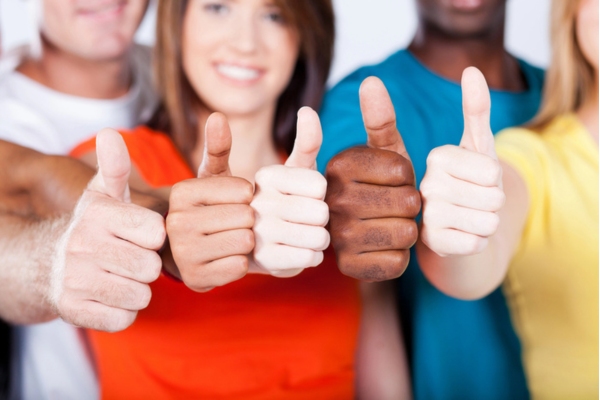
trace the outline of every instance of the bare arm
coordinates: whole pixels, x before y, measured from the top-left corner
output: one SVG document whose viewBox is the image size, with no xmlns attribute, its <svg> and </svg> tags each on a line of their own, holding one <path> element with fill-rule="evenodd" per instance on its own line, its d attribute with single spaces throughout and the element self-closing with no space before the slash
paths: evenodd
<svg viewBox="0 0 600 400">
<path fill-rule="evenodd" d="M 506 275 L 509 264 L 517 248 L 528 213 L 528 193 L 524 182 L 518 173 L 511 167 L 503 163 L 503 185 L 506 197 L 506 202 L 503 208 L 497 213 L 499 221 L 497 231 L 487 239 L 477 235 L 466 236 L 466 233 L 450 228 L 455 235 L 462 236 L 453 240 L 454 250 L 449 250 L 447 254 L 460 253 L 465 255 L 454 255 L 440 256 L 426 245 L 421 238 L 417 243 L 417 254 L 421 268 L 429 281 L 441 291 L 451 296 L 463 299 L 477 299 L 485 296 L 500 286 Z M 471 224 L 485 224 L 485 221 L 473 219 Z M 487 247 L 479 253 L 475 254 L 478 249 L 484 245 L 487 240 Z M 460 218 L 460 216 L 449 214 L 445 218 Z M 450 236 L 440 240 L 452 240 Z M 438 223 L 446 222 L 438 219 Z M 454 224 L 450 221 L 447 225 Z"/>
<path fill-rule="evenodd" d="M 0 318 L 16 324 L 40 323 L 57 317 L 50 303 L 50 278 L 52 258 L 58 240 L 65 232 L 70 221 L 72 209 L 95 173 L 93 169 L 76 160 L 67 157 L 49 156 L 37 152 L 5 141 L 0 141 L 0 283 Z M 162 212 L 166 209 L 167 203 L 148 196 L 132 193 L 132 199 L 140 205 Z"/>
<path fill-rule="evenodd" d="M 507 164 L 498 161 L 493 136 L 489 126 L 490 104 L 489 92 L 482 74 L 474 68 L 468 68 L 463 75 L 463 108 L 465 123 L 465 130 L 459 146 L 444 146 L 434 149 L 428 157 L 426 174 L 421 184 L 421 191 L 423 203 L 423 218 L 417 252 L 422 270 L 431 283 L 444 293 L 462 299 L 475 299 L 483 297 L 498 287 L 504 279 L 510 261 L 518 245 L 528 212 L 528 194 L 525 183 L 519 174 Z"/>
<path fill-rule="evenodd" d="M 362 312 L 356 360 L 356 393 L 358 399 L 390 399 L 399 400 L 412 398 L 408 364 L 396 304 L 394 292 L 394 283 L 390 281 L 378 283 L 361 283 L 360 287 L 363 307 Z"/>
</svg>

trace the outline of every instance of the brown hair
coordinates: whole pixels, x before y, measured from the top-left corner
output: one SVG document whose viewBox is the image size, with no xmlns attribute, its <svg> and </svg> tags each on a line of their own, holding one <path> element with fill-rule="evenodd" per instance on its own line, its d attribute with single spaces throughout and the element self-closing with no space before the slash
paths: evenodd
<svg viewBox="0 0 600 400">
<path fill-rule="evenodd" d="M 291 153 L 296 134 L 296 112 L 303 106 L 309 106 L 316 109 L 320 107 L 333 55 L 334 37 L 334 16 L 331 0 L 274 0 L 281 9 L 283 16 L 293 29 L 297 30 L 300 40 L 300 51 L 291 80 L 278 100 L 274 124 L 273 138 L 277 148 Z M 170 134 L 179 149 L 189 161 L 189 155 L 197 142 L 198 124 L 196 106 L 201 102 L 185 75 L 182 64 L 182 32 L 183 18 L 189 0 L 160 0 L 157 13 L 158 17 L 154 64 L 157 87 L 162 100 L 158 110 L 148 124 L 152 128 Z"/>
<path fill-rule="evenodd" d="M 594 81 L 594 69 L 585 58 L 577 41 L 576 28 L 576 20 L 581 0 L 553 0 L 551 15 L 551 35 L 552 55 L 550 65 L 547 72 L 543 93 L 542 104 L 538 113 L 529 126 L 533 129 L 541 130 L 557 116 L 563 114 L 577 110 L 585 99 Z"/>
</svg>

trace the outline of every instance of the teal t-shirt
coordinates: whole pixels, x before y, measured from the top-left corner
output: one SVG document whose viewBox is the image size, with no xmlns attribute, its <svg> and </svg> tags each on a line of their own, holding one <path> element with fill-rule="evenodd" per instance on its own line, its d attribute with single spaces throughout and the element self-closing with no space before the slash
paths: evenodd
<svg viewBox="0 0 600 400">
<path fill-rule="evenodd" d="M 513 329 L 504 296 L 500 289 L 479 301 L 464 301 L 451 298 L 438 291 L 426 280 L 419 267 L 413 249 L 408 270 L 397 281 L 397 295 L 411 367 L 414 395 L 416 399 L 525 399 L 529 397 L 520 355 L 520 343 Z M 325 97 L 321 112 L 324 140 L 317 161 L 320 171 L 324 172 L 327 162 L 338 153 L 350 147 L 367 143 L 359 105 L 358 90 L 363 79 L 369 76 L 378 76 L 387 87 L 396 111 L 397 123 L 413 163 L 418 185 L 425 174 L 427 156 L 433 148 L 447 144 L 459 145 L 463 130 L 461 85 L 432 73 L 407 50 L 400 50 L 378 65 L 360 68 L 331 89 Z M 519 60 L 528 87 L 526 91 L 517 93 L 491 90 L 491 128 L 494 133 L 508 127 L 520 125 L 531 119 L 538 110 L 543 82 L 543 71 Z"/>
</svg>

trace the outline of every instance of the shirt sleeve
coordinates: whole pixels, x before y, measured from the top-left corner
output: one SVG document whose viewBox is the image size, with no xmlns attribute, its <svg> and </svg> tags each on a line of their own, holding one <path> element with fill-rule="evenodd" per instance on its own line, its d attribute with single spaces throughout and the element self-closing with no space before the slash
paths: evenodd
<svg viewBox="0 0 600 400">
<path fill-rule="evenodd" d="M 500 132 L 496 137 L 496 151 L 499 159 L 513 167 L 524 181 L 528 191 L 530 208 L 540 206 L 543 201 L 548 172 L 548 151 L 539 133 L 534 132 L 530 130 L 521 128 L 512 128 Z"/>
</svg>

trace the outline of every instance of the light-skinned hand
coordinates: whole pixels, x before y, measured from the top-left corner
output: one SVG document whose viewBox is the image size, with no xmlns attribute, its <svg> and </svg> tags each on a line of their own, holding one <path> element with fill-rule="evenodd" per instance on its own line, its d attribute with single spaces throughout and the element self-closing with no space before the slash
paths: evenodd
<svg viewBox="0 0 600 400">
<path fill-rule="evenodd" d="M 254 236 L 252 229 L 254 222 L 254 211 L 250 206 L 253 196 L 253 185 L 243 178 L 232 177 L 229 167 L 229 157 L 232 141 L 231 133 L 226 117 L 219 113 L 213 113 L 206 122 L 204 155 L 198 171 L 198 178 L 183 181 L 173 186 L 170 196 L 170 207 L 167 219 L 167 229 L 171 250 L 182 280 L 191 289 L 198 292 L 204 292 L 242 278 L 248 272 L 249 264 L 248 254 L 254 249 Z"/>
<path fill-rule="evenodd" d="M 355 147 L 338 154 L 328 164 L 326 173 L 328 188 L 326 200 L 330 209 L 330 230 L 339 268 L 342 273 L 360 280 L 371 282 L 388 280 L 400 276 L 407 267 L 410 255 L 409 250 L 417 240 L 418 234 L 415 218 L 420 210 L 420 196 L 415 187 L 415 177 L 411 161 L 397 127 L 394 108 L 386 88 L 378 78 L 369 77 L 362 83 L 359 93 L 361 110 L 368 137 L 368 147 Z"/>
<path fill-rule="evenodd" d="M 131 166 L 126 146 L 122 138 L 116 131 L 105 129 L 97 135 L 98 172 L 91 181 L 77 204 L 68 229 L 59 241 L 52 265 L 51 280 L 51 302 L 57 313 L 64 320 L 77 326 L 107 331 L 117 331 L 125 329 L 133 323 L 138 311 L 148 306 L 151 298 L 150 283 L 157 279 L 161 271 L 162 263 L 157 251 L 163 245 L 165 237 L 164 219 L 157 213 L 131 203 L 128 182 Z"/>
<path fill-rule="evenodd" d="M 298 111 L 297 134 L 293 150 L 285 165 L 274 165 L 260 169 L 255 176 L 255 195 L 251 205 L 255 211 L 255 222 L 253 230 L 255 235 L 256 244 L 253 255 L 254 262 L 259 271 L 279 277 L 289 277 L 297 275 L 306 268 L 317 266 L 323 261 L 323 251 L 328 247 L 330 240 L 329 234 L 325 228 L 329 217 L 328 207 L 324 201 L 327 183 L 325 179 L 316 169 L 316 158 L 322 142 L 322 131 L 318 115 L 308 107 L 304 107 Z"/>
<path fill-rule="evenodd" d="M 459 146 L 443 146 L 432 150 L 428 157 L 426 174 L 420 186 L 423 202 L 423 222 L 420 239 L 432 250 L 440 256 L 477 254 L 485 249 L 488 243 L 488 238 L 497 231 L 499 224 L 498 211 L 504 206 L 505 196 L 502 187 L 502 168 L 497 158 L 489 120 L 491 103 L 489 92 L 485 79 L 479 70 L 471 66 L 464 71 L 462 81 L 464 125 L 464 132 Z"/>
</svg>

